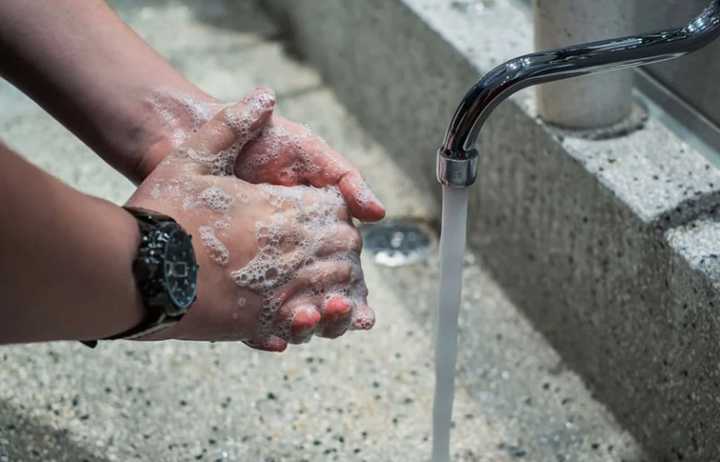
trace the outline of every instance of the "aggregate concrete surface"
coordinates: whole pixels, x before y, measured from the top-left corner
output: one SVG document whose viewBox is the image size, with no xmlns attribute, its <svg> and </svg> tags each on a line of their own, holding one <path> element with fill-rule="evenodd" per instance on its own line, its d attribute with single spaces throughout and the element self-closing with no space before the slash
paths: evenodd
<svg viewBox="0 0 720 462">
<path fill-rule="evenodd" d="M 240 344 L 172 342 L 153 344 L 127 342 L 103 343 L 94 351 L 73 342 L 0 348 L 0 462 L 37 461 L 325 461 L 428 461 L 433 376 L 431 331 L 437 276 L 437 256 L 429 261 L 402 269 L 379 268 L 365 257 L 366 277 L 379 324 L 370 333 L 352 333 L 332 342 L 319 339 L 281 355 L 254 352 Z M 593 397 L 473 258 L 467 254 L 454 439 L 455 461 L 643 461 L 642 451 Z M 262 83 L 277 89 L 283 113 L 306 123 L 359 165 L 388 207 L 390 216 L 411 216 L 429 222 L 437 220 L 437 201 L 409 173 L 387 159 L 391 155 L 366 134 L 324 85 L 316 72 L 292 58 L 279 39 L 280 32 L 252 2 L 147 2 L 119 0 L 113 3 L 129 23 L 195 82 L 218 97 L 235 100 L 254 86 Z M 5 83 L 0 86 L 0 136 L 30 160 L 79 189 L 121 203 L 131 194 L 132 186 L 33 104 Z"/>
<path fill-rule="evenodd" d="M 470 245 L 505 292 L 560 353 L 564 361 L 588 383 L 594 394 L 657 460 L 720 461 L 720 430 L 718 393 L 720 324 L 716 309 L 720 293 L 718 205 L 720 189 L 717 154 L 697 144 L 679 122 L 637 94 L 640 106 L 647 106 L 650 117 L 641 129 L 612 139 L 592 140 L 551 127 L 538 117 L 533 88 L 515 94 L 496 109 L 481 132 L 478 182 L 471 188 L 469 230 Z M 531 2 L 510 0 L 367 0 L 360 2 L 297 0 L 269 0 L 274 15 L 291 30 L 294 46 L 319 70 L 340 99 L 370 133 L 393 154 L 388 157 L 424 184 L 434 183 L 434 149 L 438 146 L 451 115 L 468 88 L 493 67 L 534 49 Z"/>
</svg>

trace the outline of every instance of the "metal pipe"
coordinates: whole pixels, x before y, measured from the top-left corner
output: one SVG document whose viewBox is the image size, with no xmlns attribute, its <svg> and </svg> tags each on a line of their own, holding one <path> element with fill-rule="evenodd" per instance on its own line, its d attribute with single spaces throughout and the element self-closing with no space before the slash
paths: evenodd
<svg viewBox="0 0 720 462">
<path fill-rule="evenodd" d="M 633 72 L 626 70 L 607 75 L 587 76 L 560 83 L 549 83 L 538 87 L 536 94 L 539 115 L 546 122 L 563 128 L 584 130 L 605 128 L 618 124 L 630 116 L 632 109 Z M 534 0 L 535 50 L 557 49 L 575 44 L 632 34 L 634 30 L 636 1 L 628 0 Z"/>
<path fill-rule="evenodd" d="M 442 147 L 438 152 L 437 177 L 440 183 L 454 187 L 468 187 L 474 183 L 477 175 L 477 152 L 474 147 L 481 129 L 488 117 L 499 104 L 513 93 L 533 85 L 606 71 L 631 68 L 676 58 L 702 48 L 720 36 L 720 0 L 713 0 L 701 15 L 692 20 L 687 26 L 673 30 L 608 40 L 526 55 L 509 61 L 491 71 L 466 94 L 453 117 Z"/>
</svg>

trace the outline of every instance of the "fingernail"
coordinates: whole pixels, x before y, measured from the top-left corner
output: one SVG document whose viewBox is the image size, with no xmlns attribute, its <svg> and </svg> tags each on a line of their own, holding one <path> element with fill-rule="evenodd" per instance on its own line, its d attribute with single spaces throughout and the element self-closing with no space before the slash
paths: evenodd
<svg viewBox="0 0 720 462">
<path fill-rule="evenodd" d="M 303 342 L 307 341 L 314 333 L 321 318 L 319 311 L 313 306 L 302 306 L 296 310 L 292 322 L 292 333 L 293 337 Z"/>
<path fill-rule="evenodd" d="M 337 296 L 329 299 L 325 302 L 325 315 L 330 316 L 334 318 L 338 318 L 346 316 L 351 313 L 353 306 L 352 302 L 345 297 L 341 296 Z"/>
<path fill-rule="evenodd" d="M 320 336 L 328 338 L 336 338 L 342 335 L 352 326 L 353 314 L 355 306 L 353 302 L 345 297 L 341 296 L 330 298 L 325 304 L 325 310 L 323 318 L 323 323 L 322 332 L 319 333 Z"/>
</svg>

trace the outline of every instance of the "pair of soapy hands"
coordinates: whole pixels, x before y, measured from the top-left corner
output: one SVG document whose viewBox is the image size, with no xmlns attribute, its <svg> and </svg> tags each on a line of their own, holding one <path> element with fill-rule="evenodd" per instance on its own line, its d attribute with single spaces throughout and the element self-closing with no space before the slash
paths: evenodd
<svg viewBox="0 0 720 462">
<path fill-rule="evenodd" d="M 349 329 L 370 329 L 374 323 L 374 313 L 367 304 L 367 292 L 359 262 L 362 240 L 352 221 L 352 217 L 365 221 L 376 221 L 383 218 L 385 211 L 355 168 L 320 138 L 309 133 L 306 128 L 273 114 L 276 99 L 270 90 L 259 87 L 237 104 L 205 103 L 205 124 L 194 127 L 190 120 L 199 116 L 180 112 L 166 131 L 180 136 L 164 136 L 150 149 L 166 153 L 157 165 L 144 165 L 148 173 L 127 204 L 169 214 L 191 233 L 199 266 L 198 300 L 181 322 L 146 339 L 239 340 L 254 348 L 269 351 L 283 351 L 288 345 L 306 342 L 314 335 L 332 338 L 342 335 Z"/>
</svg>

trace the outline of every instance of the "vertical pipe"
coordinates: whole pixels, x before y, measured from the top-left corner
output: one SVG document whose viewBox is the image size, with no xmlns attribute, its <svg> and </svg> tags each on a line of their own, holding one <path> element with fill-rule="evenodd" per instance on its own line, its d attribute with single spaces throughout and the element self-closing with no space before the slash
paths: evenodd
<svg viewBox="0 0 720 462">
<path fill-rule="evenodd" d="M 571 129 L 596 129 L 609 127 L 622 121 L 631 114 L 632 106 L 633 74 L 628 70 L 615 73 L 581 77 L 560 83 L 552 83 L 539 86 L 537 90 L 538 108 L 540 116 L 549 123 Z M 576 44 L 633 34 L 636 0 L 534 0 L 535 20 L 535 44 L 537 50 L 561 48 Z"/>
</svg>

